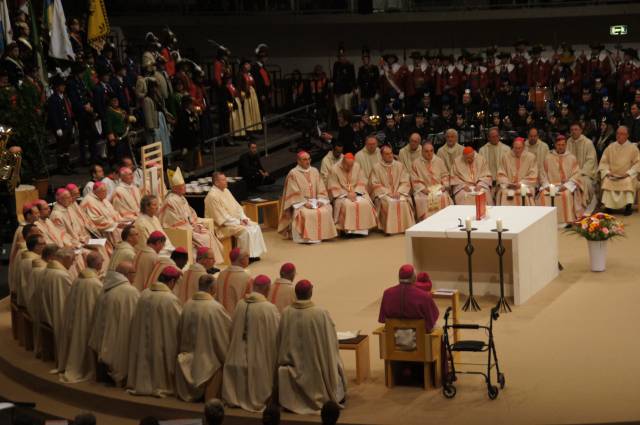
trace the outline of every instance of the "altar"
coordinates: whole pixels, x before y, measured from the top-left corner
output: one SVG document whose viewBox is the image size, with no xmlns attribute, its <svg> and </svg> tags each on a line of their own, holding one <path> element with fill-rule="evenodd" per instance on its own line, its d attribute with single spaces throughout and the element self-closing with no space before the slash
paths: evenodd
<svg viewBox="0 0 640 425">
<path fill-rule="evenodd" d="M 475 220 L 475 205 L 455 205 L 446 208 L 408 229 L 405 234 L 407 261 L 415 265 L 417 271 L 427 271 L 431 277 L 434 289 L 447 288 L 456 289 L 468 294 L 467 258 L 465 247 L 467 243 L 467 233 L 464 229 L 466 218 L 471 217 L 474 230 L 471 235 L 474 248 L 473 261 L 473 283 L 474 295 L 499 295 L 499 264 L 496 252 L 497 243 L 496 220 L 501 219 L 505 230 L 502 236 L 505 253 L 503 259 L 506 296 L 512 296 L 516 305 L 522 304 L 551 281 L 558 275 L 558 231 L 555 207 L 487 206 L 487 217 L 481 220 Z"/>
</svg>

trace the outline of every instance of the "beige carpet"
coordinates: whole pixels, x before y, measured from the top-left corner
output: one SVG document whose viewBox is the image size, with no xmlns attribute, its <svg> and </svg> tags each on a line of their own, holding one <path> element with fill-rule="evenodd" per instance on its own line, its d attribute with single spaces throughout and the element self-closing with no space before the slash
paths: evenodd
<svg viewBox="0 0 640 425">
<path fill-rule="evenodd" d="M 640 347 L 640 310 L 637 306 L 640 299 L 640 265 L 637 252 L 640 240 L 639 215 L 627 219 L 628 237 L 609 243 L 607 272 L 590 273 L 586 243 L 575 236 L 560 234 L 560 260 L 565 268 L 558 278 L 522 306 L 515 307 L 512 313 L 502 315 L 494 327 L 499 360 L 508 384 L 495 401 L 489 400 L 481 377 L 461 375 L 456 384 L 458 392 L 454 400 L 445 399 L 440 391 L 399 387 L 389 390 L 384 385 L 383 363 L 379 358 L 377 339 L 371 339 L 372 378 L 360 386 L 350 382 L 346 409 L 342 412 L 341 423 L 401 424 L 555 424 L 615 422 L 640 420 L 640 364 L 636 360 Z M 253 274 L 265 273 L 274 278 L 281 263 L 291 261 L 296 264 L 300 278 L 308 278 L 315 284 L 314 301 L 329 310 L 338 330 L 359 330 L 369 334 L 376 327 L 380 299 L 383 289 L 396 283 L 397 268 L 405 261 L 404 236 L 385 237 L 377 233 L 363 239 L 337 240 L 313 246 L 301 246 L 281 239 L 273 231 L 265 233 L 269 251 L 260 262 L 252 264 L 250 268 Z M 487 322 L 489 307 L 495 303 L 495 298 L 480 298 L 483 312 L 462 314 L 462 321 Z M 349 378 L 353 380 L 355 363 L 352 352 L 341 352 Z M 48 403 L 45 410 L 56 414 L 56 403 Z M 165 400 L 172 405 L 183 404 L 175 400 Z M 310 419 L 287 415 L 288 419 Z M 189 405 L 190 410 L 200 409 L 195 405 Z M 10 397 L 0 388 L 0 394 Z M 446 304 L 440 303 L 442 313 Z"/>
</svg>

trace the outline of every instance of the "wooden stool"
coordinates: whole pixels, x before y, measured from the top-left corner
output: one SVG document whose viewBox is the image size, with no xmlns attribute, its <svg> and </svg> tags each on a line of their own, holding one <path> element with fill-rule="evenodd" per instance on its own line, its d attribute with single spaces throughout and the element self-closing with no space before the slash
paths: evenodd
<svg viewBox="0 0 640 425">
<path fill-rule="evenodd" d="M 243 204 L 244 212 L 249 219 L 254 222 L 259 223 L 259 213 L 262 209 L 263 217 L 263 224 L 267 227 L 274 229 L 278 229 L 280 201 L 278 200 L 266 200 L 268 201 L 255 202 L 245 201 Z"/>
<path fill-rule="evenodd" d="M 46 362 L 52 361 L 55 362 L 57 357 L 56 352 L 56 346 L 53 329 L 48 324 L 41 322 L 39 326 L 40 332 L 39 339 L 40 337 L 41 359 Z"/>
<path fill-rule="evenodd" d="M 369 339 L 368 335 L 361 335 L 348 340 L 339 341 L 339 350 L 350 350 L 355 351 L 356 359 L 356 385 L 361 383 L 370 376 L 370 362 Z"/>
</svg>

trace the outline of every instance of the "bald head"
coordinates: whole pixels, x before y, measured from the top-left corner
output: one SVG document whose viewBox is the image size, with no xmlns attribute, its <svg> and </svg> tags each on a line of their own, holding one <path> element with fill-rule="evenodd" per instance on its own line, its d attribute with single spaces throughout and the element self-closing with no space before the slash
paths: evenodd
<svg viewBox="0 0 640 425">
<path fill-rule="evenodd" d="M 41 256 L 44 261 L 48 262 L 54 259 L 58 250 L 61 249 L 55 244 L 47 244 L 44 248 L 42 252 Z"/>
<path fill-rule="evenodd" d="M 417 150 L 421 143 L 422 139 L 419 133 L 412 133 L 409 138 L 409 145 L 411 150 L 413 151 Z"/>
<path fill-rule="evenodd" d="M 70 269 L 74 262 L 75 256 L 74 250 L 69 248 L 60 248 L 56 253 L 54 259 L 60 262 L 67 270 Z"/>
<path fill-rule="evenodd" d="M 250 257 L 248 252 L 244 250 L 240 250 L 236 257 L 233 259 L 232 264 L 238 266 L 245 268 L 248 267 Z"/>
<path fill-rule="evenodd" d="M 102 268 L 104 260 L 101 254 L 95 251 L 91 251 L 87 256 L 86 259 L 86 263 L 88 267 L 98 271 L 100 271 Z"/>
</svg>

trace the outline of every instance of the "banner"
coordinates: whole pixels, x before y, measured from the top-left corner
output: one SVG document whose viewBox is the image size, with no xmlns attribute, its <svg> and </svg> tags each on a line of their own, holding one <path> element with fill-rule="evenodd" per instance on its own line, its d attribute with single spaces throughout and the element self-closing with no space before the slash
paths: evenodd
<svg viewBox="0 0 640 425">
<path fill-rule="evenodd" d="M 99 52 L 101 51 L 110 32 L 109 24 L 105 6 L 103 0 L 89 0 L 89 6 L 88 29 L 87 33 L 88 43 L 91 46 Z"/>
<path fill-rule="evenodd" d="M 13 41 L 13 36 L 10 17 L 8 8 L 7 4 L 7 0 L 0 0 L 0 54 L 4 52 L 7 45 Z"/>
<path fill-rule="evenodd" d="M 49 49 L 49 56 L 54 58 L 66 60 L 75 60 L 75 57 L 68 33 L 66 21 L 63 8 L 60 0 L 45 0 L 44 4 L 45 8 L 44 12 L 45 26 L 48 29 L 50 38 Z"/>
</svg>

